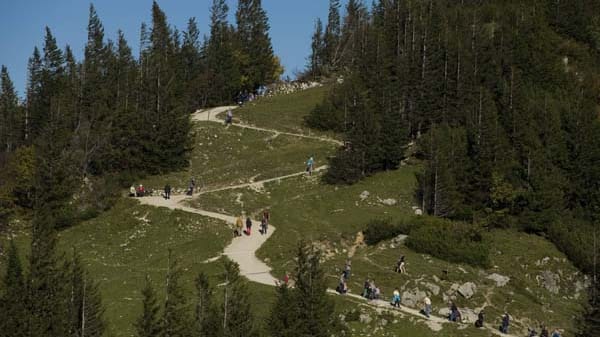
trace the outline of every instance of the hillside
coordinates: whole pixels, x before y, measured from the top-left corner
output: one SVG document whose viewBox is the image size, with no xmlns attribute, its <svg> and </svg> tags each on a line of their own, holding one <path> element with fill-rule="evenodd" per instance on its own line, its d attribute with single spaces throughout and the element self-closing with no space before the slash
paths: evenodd
<svg viewBox="0 0 600 337">
<path fill-rule="evenodd" d="M 261 180 L 304 171 L 303 159 L 313 154 L 318 167 L 337 145 L 315 140 L 279 136 L 272 140 L 269 133 L 197 121 L 194 127 L 198 136 L 192 157 L 208 156 L 197 176 L 201 176 L 208 189 L 186 202 L 192 208 L 238 216 L 242 210 L 256 218 L 263 209 L 270 208 L 274 232 L 256 254 L 273 269 L 272 274 L 278 279 L 291 267 L 297 240 L 303 238 L 316 242 L 325 252 L 325 269 L 330 287 L 334 288 L 346 258 L 352 260 L 351 294 L 360 294 L 365 278 L 375 279 L 386 300 L 396 286 L 401 290 L 405 307 L 419 309 L 418 302 L 425 292 L 431 295 L 435 315 L 444 316 L 448 299 L 455 299 L 466 317 L 484 307 L 490 324 L 498 324 L 500 315 L 506 310 L 514 317 L 513 331 L 525 333 L 527 327 L 544 323 L 562 328 L 571 335 L 586 298 L 583 286 L 585 280 L 554 246 L 542 238 L 509 230 L 493 230 L 492 268 L 483 269 L 461 264 L 454 264 L 412 251 L 398 241 L 385 241 L 375 246 L 366 246 L 359 238 L 367 222 L 374 218 L 410 219 L 413 215 L 415 175 L 422 167 L 417 160 L 396 171 L 376 174 L 350 187 L 330 187 L 320 182 L 321 172 L 311 177 L 301 175 L 262 184 Z M 220 270 L 218 257 L 231 240 L 230 230 L 225 222 L 183 211 L 140 205 L 134 200 L 124 197 L 111 210 L 97 218 L 60 233 L 59 247 L 68 255 L 73 247 L 79 252 L 92 276 L 99 281 L 110 331 L 113 336 L 133 336 L 132 322 L 141 310 L 140 290 L 145 274 L 150 274 L 161 295 L 160 283 L 165 272 L 168 247 L 182 260 L 184 285 L 189 293 L 197 271 L 206 271 L 212 279 L 219 280 Z M 339 296 L 337 309 L 344 317 L 354 336 L 391 336 L 395 335 L 430 336 L 433 330 L 440 336 L 488 336 L 485 332 L 471 327 L 472 323 L 463 325 L 431 323 L 421 317 L 394 310 L 390 306 L 378 307 L 352 297 Z M 274 288 L 251 283 L 251 301 L 260 319 L 267 316 L 269 303 L 274 300 Z M 285 97 L 289 105 L 282 109 L 285 113 L 308 114 L 311 107 L 295 106 L 296 96 L 319 95 L 319 88 Z M 185 183 L 189 173 L 149 178 L 146 183 L 150 186 L 172 182 Z M 473 297 L 466 299 L 456 293 L 456 287 L 466 282 L 475 282 L 477 289 Z M 399 254 L 407 257 L 407 275 L 395 274 L 392 269 Z M 272 99 L 256 102 L 254 111 L 274 111 Z M 501 287 L 487 277 L 492 274 L 499 274 L 510 278 L 507 284 Z M 263 124 L 258 120 L 253 125 L 271 129 L 273 124 Z M 550 284 L 544 277 L 556 277 L 556 285 Z M 247 188 L 230 185 L 256 182 Z M 229 157 L 223 158 L 223 149 L 230 149 Z M 215 193 L 209 190 L 218 187 L 228 188 Z M 298 115 L 281 118 L 301 120 Z M 293 130 L 293 123 L 280 131 Z"/>
</svg>

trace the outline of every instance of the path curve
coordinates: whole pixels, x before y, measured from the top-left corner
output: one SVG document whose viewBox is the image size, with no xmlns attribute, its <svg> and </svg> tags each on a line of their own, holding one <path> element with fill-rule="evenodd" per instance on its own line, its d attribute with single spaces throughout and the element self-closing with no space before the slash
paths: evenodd
<svg viewBox="0 0 600 337">
<path fill-rule="evenodd" d="M 225 249 L 223 254 L 239 265 L 241 275 L 246 277 L 251 281 L 271 286 L 275 285 L 276 280 L 271 274 L 271 268 L 262 261 L 256 257 L 255 253 L 262 245 L 273 233 L 277 229 L 273 226 L 269 225 L 267 235 L 262 235 L 258 232 L 260 221 L 253 220 L 253 231 L 252 235 L 233 238 L 231 242 Z M 236 221 L 236 217 L 198 209 L 189 207 L 181 203 L 186 200 L 193 200 L 190 196 L 177 195 L 172 197 L 168 200 L 159 196 L 138 198 L 141 204 L 159 207 L 165 207 L 174 210 L 180 210 L 223 221 L 233 225 Z"/>
<path fill-rule="evenodd" d="M 279 135 L 284 135 L 301 138 L 315 140 L 332 143 L 342 147 L 343 142 L 331 138 L 312 136 L 288 132 L 281 131 L 274 129 L 263 128 L 241 123 L 233 123 L 232 126 L 264 132 L 273 133 L 275 138 Z M 214 122 L 223 124 L 224 120 L 218 117 L 218 115 L 230 109 L 232 110 L 237 108 L 239 106 L 226 106 L 222 107 L 219 107 L 201 110 L 196 111 L 192 116 L 192 121 L 207 122 Z"/>
<path fill-rule="evenodd" d="M 254 235 L 233 238 L 231 243 L 225 248 L 223 254 L 240 266 L 240 273 L 251 281 L 270 286 L 276 285 L 277 279 L 271 275 L 271 268 L 255 256 L 255 252 L 271 237 L 276 228 L 270 224 L 267 235 L 259 235 L 258 230 L 260 221 L 253 220 Z M 176 195 L 167 200 L 159 196 L 138 198 L 141 204 L 159 207 L 164 207 L 174 210 L 180 210 L 223 221 L 235 225 L 236 218 L 230 215 L 207 211 L 186 206 L 181 203 L 186 200 L 192 200 L 193 196 Z M 417 318 L 435 331 L 441 330 L 443 324 L 458 324 L 450 323 L 447 319 L 434 315 L 429 318 L 424 317 L 418 310 L 404 306 L 397 308 L 390 306 L 389 302 L 382 300 L 368 301 L 360 295 L 348 293 L 344 295 L 372 307 L 389 310 L 393 312 L 407 314 Z M 303 175 L 306 172 L 300 172 L 279 177 L 259 181 L 207 190 L 194 194 L 199 195 L 221 191 L 243 188 Z M 193 116 L 194 120 L 199 121 L 224 122 L 215 116 L 226 110 L 236 108 L 234 105 L 230 107 L 220 107 L 196 112 Z M 234 126 L 268 132 L 318 140 L 340 144 L 342 143 L 332 139 L 308 136 L 255 127 L 242 124 L 234 124 Z M 485 329 L 498 336 L 518 337 L 514 335 L 500 333 L 497 328 L 489 324 L 485 324 Z M 336 291 L 328 288 L 327 293 L 338 295 Z M 328 166 L 321 166 L 314 171 L 326 170 Z"/>
</svg>

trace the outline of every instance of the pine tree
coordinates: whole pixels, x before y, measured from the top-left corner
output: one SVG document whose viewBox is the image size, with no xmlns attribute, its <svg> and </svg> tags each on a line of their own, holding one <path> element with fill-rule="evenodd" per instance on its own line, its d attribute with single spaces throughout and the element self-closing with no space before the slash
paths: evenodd
<svg viewBox="0 0 600 337">
<path fill-rule="evenodd" d="M 267 319 L 270 336 L 275 337 L 292 337 L 298 335 L 297 324 L 296 320 L 299 314 L 296 310 L 293 294 L 293 290 L 288 287 L 287 284 L 282 284 L 276 288 L 277 293 L 277 297 L 276 301 L 271 309 L 269 318 Z"/>
<path fill-rule="evenodd" d="M 138 337 L 154 337 L 163 335 L 163 330 L 160 313 L 160 307 L 157 300 L 155 292 L 151 284 L 151 281 L 147 275 L 145 286 L 142 291 L 143 301 L 143 309 L 142 313 L 135 323 L 136 332 Z"/>
<path fill-rule="evenodd" d="M 338 64 L 340 53 L 341 24 L 340 9 L 341 5 L 339 0 L 329 0 L 329 8 L 328 19 L 323 39 L 324 44 L 323 63 L 327 73 L 335 71 Z"/>
<path fill-rule="evenodd" d="M 13 84 L 6 67 L 2 65 L 0 72 L 0 144 L 2 151 L 7 152 L 7 153 L 15 150 L 17 146 L 22 143 L 22 133 L 23 127 L 21 115 L 21 110 L 18 104 L 18 98 Z"/>
<path fill-rule="evenodd" d="M 299 245 L 297 255 L 297 267 L 295 271 L 296 286 L 294 296 L 294 301 L 292 306 L 297 312 L 296 327 L 297 335 L 302 336 L 310 336 L 321 337 L 330 336 L 335 332 L 339 332 L 340 326 L 334 310 L 334 304 L 331 299 L 327 295 L 327 286 L 325 280 L 323 271 L 320 265 L 321 253 L 313 246 L 307 246 L 302 241 Z"/>
<path fill-rule="evenodd" d="M 227 260 L 224 263 L 224 298 L 222 306 L 222 323 L 224 336 L 238 337 L 249 336 L 256 336 L 256 331 L 253 325 L 254 320 L 250 306 L 249 295 L 246 282 L 239 274 L 239 266 L 234 262 Z"/>
<path fill-rule="evenodd" d="M 317 80 L 322 74 L 325 61 L 324 58 L 324 49 L 323 32 L 323 28 L 321 20 L 317 19 L 315 23 L 314 33 L 313 33 L 311 45 L 311 55 L 309 61 L 308 69 L 310 75 L 313 80 Z"/>
<path fill-rule="evenodd" d="M 191 320 L 188 315 L 188 311 L 187 299 L 180 283 L 181 271 L 178 265 L 178 260 L 172 256 L 172 252 L 169 250 L 169 263 L 166 280 L 166 296 L 163 315 L 163 321 L 162 326 L 164 336 L 175 337 L 182 337 L 191 336 Z"/>
<path fill-rule="evenodd" d="M 2 284 L 2 291 L 0 294 L 0 315 L 3 319 L 0 322 L 0 336 L 5 337 L 21 337 L 28 336 L 28 313 L 25 305 L 26 295 L 26 286 L 21 263 L 15 243 L 11 240 L 8 253 L 5 273 Z"/>
<path fill-rule="evenodd" d="M 104 309 L 102 305 L 98 287 L 84 270 L 79 256 L 75 252 L 72 259 L 65 267 L 69 276 L 69 280 L 68 285 L 70 288 L 70 336 L 85 337 L 98 337 L 103 336 L 105 325 L 103 318 Z"/>
<path fill-rule="evenodd" d="M 213 290 L 210 285 L 207 277 L 204 273 L 200 273 L 196 279 L 197 302 L 196 303 L 195 328 L 195 336 L 205 337 L 220 336 L 222 331 L 220 322 L 220 318 L 213 302 L 214 297 Z"/>
<path fill-rule="evenodd" d="M 229 9 L 225 0 L 213 0 L 211 11 L 210 36 L 206 54 L 207 64 L 210 72 L 208 77 L 211 84 L 209 97 L 211 101 L 210 104 L 223 104 L 231 101 L 238 95 L 241 82 L 241 77 L 238 63 L 235 58 L 233 46 L 235 38 L 227 22 L 227 17 Z"/>
</svg>

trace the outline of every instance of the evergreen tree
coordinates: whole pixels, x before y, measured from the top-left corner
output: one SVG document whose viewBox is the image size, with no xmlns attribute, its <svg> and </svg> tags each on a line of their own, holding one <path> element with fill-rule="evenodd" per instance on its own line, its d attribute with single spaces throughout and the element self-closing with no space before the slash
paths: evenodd
<svg viewBox="0 0 600 337">
<path fill-rule="evenodd" d="M 224 336 L 238 337 L 249 336 L 256 336 L 257 334 L 253 324 L 254 321 L 252 312 L 250 307 L 249 294 L 245 280 L 239 274 L 239 266 L 234 262 L 227 260 L 224 263 L 224 298 L 222 306 L 222 324 Z"/>
<path fill-rule="evenodd" d="M 101 301 L 99 291 L 97 286 L 84 270 L 79 256 L 75 253 L 73 258 L 66 266 L 69 275 L 70 299 L 70 336 L 85 337 L 96 337 L 103 336 L 105 325 L 102 317 L 104 312 Z"/>
<path fill-rule="evenodd" d="M 311 50 L 311 54 L 309 64 L 309 73 L 312 79 L 315 80 L 319 78 L 322 75 L 324 63 L 325 63 L 324 56 L 323 28 L 321 20 L 317 19 L 315 23 L 315 29 L 312 37 Z"/>
<path fill-rule="evenodd" d="M 0 315 L 3 319 L 0 322 L 0 336 L 5 337 L 21 337 L 28 336 L 28 313 L 25 306 L 26 294 L 26 286 L 21 263 L 15 243 L 11 240 L 6 263 L 6 269 L 2 284 L 2 291 L 0 294 Z"/>
<path fill-rule="evenodd" d="M 135 325 L 138 337 L 149 337 L 162 336 L 163 330 L 160 314 L 160 307 L 159 307 L 155 292 L 151 284 L 151 281 L 147 275 L 145 287 L 142 291 L 143 301 L 143 310 L 141 315 L 137 320 Z"/>
<path fill-rule="evenodd" d="M 181 272 L 179 268 L 177 259 L 172 256 L 172 252 L 169 250 L 169 263 L 166 280 L 166 297 L 165 301 L 162 326 L 164 336 L 175 337 L 182 337 L 191 336 L 191 320 L 188 314 L 188 309 L 187 300 L 180 282 Z"/>
<path fill-rule="evenodd" d="M 297 326 L 297 322 L 296 320 L 299 314 L 294 306 L 293 290 L 288 287 L 287 284 L 282 284 L 276 288 L 277 293 L 277 297 L 276 301 L 271 309 L 269 318 L 267 319 L 270 336 L 275 337 L 292 337 L 298 335 Z"/>
<path fill-rule="evenodd" d="M 206 337 L 219 336 L 222 331 L 221 329 L 220 318 L 213 302 L 214 294 L 207 277 L 204 273 L 200 273 L 196 279 L 197 303 L 196 301 L 195 331 L 195 335 L 202 337 Z"/>
<path fill-rule="evenodd" d="M 294 300 L 291 308 L 295 308 L 297 312 L 296 325 L 296 335 L 301 336 L 330 336 L 335 332 L 339 332 L 340 326 L 334 310 L 334 304 L 331 299 L 327 295 L 327 286 L 325 280 L 323 271 L 320 266 L 321 253 L 313 246 L 307 246 L 302 241 L 299 245 L 297 255 L 297 267 L 295 271 L 296 286 L 294 296 Z M 285 321 L 279 323 L 285 325 Z"/>
<path fill-rule="evenodd" d="M 21 115 L 21 110 L 18 104 L 18 98 L 6 67 L 2 65 L 0 72 L 0 142 L 2 151 L 7 152 L 7 153 L 15 150 L 17 146 L 21 144 L 22 140 L 22 136 L 21 135 L 23 127 Z"/>
<path fill-rule="evenodd" d="M 231 102 L 239 92 L 241 81 L 239 66 L 234 54 L 235 50 L 233 49 L 234 41 L 234 37 L 227 21 L 227 17 L 229 9 L 225 0 L 213 0 L 211 10 L 210 37 L 206 53 L 207 64 L 209 69 L 210 95 L 211 100 L 210 104 L 221 104 Z"/>
<path fill-rule="evenodd" d="M 327 72 L 331 71 L 335 71 L 338 63 L 340 54 L 341 22 L 340 9 L 341 5 L 339 0 L 329 0 L 329 7 L 328 20 L 323 39 L 324 46 L 323 63 L 327 69 Z"/>
</svg>

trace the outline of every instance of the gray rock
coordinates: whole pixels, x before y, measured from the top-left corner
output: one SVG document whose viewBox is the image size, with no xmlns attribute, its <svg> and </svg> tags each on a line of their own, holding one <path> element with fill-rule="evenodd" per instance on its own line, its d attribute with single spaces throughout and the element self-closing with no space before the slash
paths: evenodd
<svg viewBox="0 0 600 337">
<path fill-rule="evenodd" d="M 401 234 L 392 239 L 392 243 L 395 245 L 400 245 L 404 243 L 408 236 L 406 235 Z"/>
<path fill-rule="evenodd" d="M 423 216 L 423 211 L 421 209 L 417 208 L 415 211 L 415 215 L 421 216 L 422 214 Z"/>
<path fill-rule="evenodd" d="M 367 190 L 363 191 L 360 195 L 361 202 L 362 201 L 363 201 L 367 199 L 370 195 L 370 194 Z"/>
<path fill-rule="evenodd" d="M 380 324 L 382 326 L 386 326 L 388 323 L 389 322 L 385 319 L 381 319 Z"/>
<path fill-rule="evenodd" d="M 470 282 L 466 282 L 457 289 L 457 292 L 461 295 L 467 299 L 471 298 L 476 292 L 477 291 L 477 287 L 474 283 Z"/>
<path fill-rule="evenodd" d="M 440 287 L 438 285 L 431 283 L 424 283 L 424 286 L 432 292 L 432 294 L 436 296 L 439 295 L 440 291 Z"/>
<path fill-rule="evenodd" d="M 450 314 L 450 309 L 448 307 L 445 307 L 441 308 L 438 312 L 438 314 L 442 317 L 448 317 Z"/>
<path fill-rule="evenodd" d="M 510 278 L 506 276 L 501 275 L 496 273 L 490 274 L 492 275 L 487 276 L 487 279 L 493 280 L 496 284 L 497 287 L 502 287 L 506 285 L 510 280 Z"/>
<path fill-rule="evenodd" d="M 560 281 L 560 277 L 559 275 L 548 270 L 542 272 L 541 277 L 542 286 L 552 293 L 554 294 L 558 294 L 560 290 L 560 286 L 559 285 Z"/>
<path fill-rule="evenodd" d="M 397 200 L 396 199 L 388 198 L 390 199 L 385 199 L 380 202 L 383 204 L 389 206 L 393 206 L 397 204 Z"/>
<path fill-rule="evenodd" d="M 361 313 L 359 317 L 359 321 L 364 324 L 368 324 L 372 322 L 372 320 L 371 316 L 365 313 Z"/>
<path fill-rule="evenodd" d="M 415 307 L 426 297 L 426 293 L 416 288 L 410 291 L 404 291 L 402 294 L 401 299 L 402 305 L 409 307 Z"/>
</svg>

